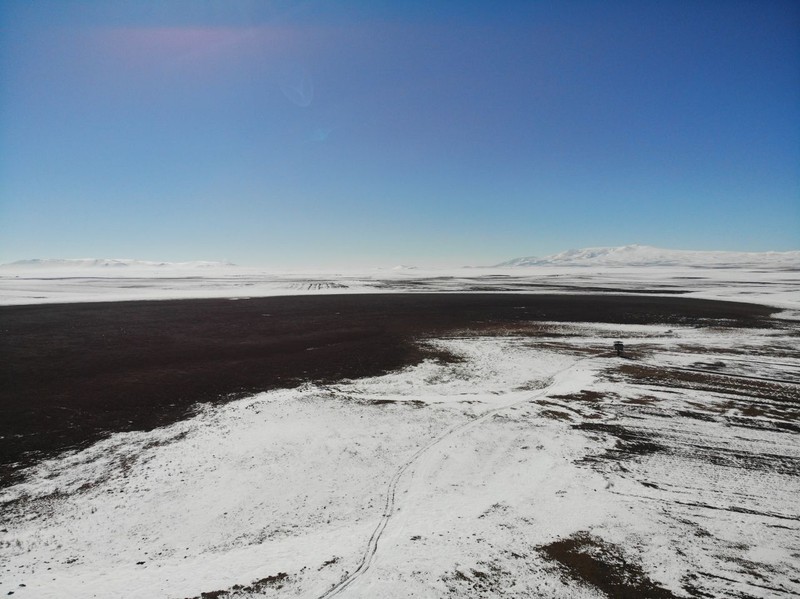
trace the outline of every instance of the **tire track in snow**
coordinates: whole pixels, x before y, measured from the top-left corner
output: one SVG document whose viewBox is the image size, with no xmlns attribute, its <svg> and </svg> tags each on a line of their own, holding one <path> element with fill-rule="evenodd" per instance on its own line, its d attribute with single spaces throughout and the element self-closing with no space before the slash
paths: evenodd
<svg viewBox="0 0 800 599">
<path fill-rule="evenodd" d="M 327 599 L 338 595 L 366 573 L 374 562 L 378 549 L 378 545 L 383 533 L 395 511 L 397 488 L 400 480 L 405 473 L 417 460 L 434 447 L 454 435 L 485 421 L 494 414 L 518 405 L 524 404 L 548 394 L 564 375 L 574 369 L 576 365 L 583 361 L 591 359 L 591 357 L 585 357 L 577 360 L 569 366 L 558 371 L 549 377 L 547 385 L 532 395 L 522 400 L 515 401 L 489 410 L 474 419 L 451 428 L 418 450 L 400 466 L 390 480 L 383 513 L 367 544 L 364 554 L 356 570 L 351 573 L 319 597 L 319 599 Z"/>
</svg>

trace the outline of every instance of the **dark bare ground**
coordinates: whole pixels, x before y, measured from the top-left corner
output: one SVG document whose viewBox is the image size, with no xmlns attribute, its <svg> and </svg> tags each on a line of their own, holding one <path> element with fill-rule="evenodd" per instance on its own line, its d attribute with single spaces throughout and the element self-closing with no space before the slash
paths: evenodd
<svg viewBox="0 0 800 599">
<path fill-rule="evenodd" d="M 249 585 L 235 585 L 229 589 L 206 592 L 201 593 L 201 595 L 190 599 L 223 599 L 233 597 L 241 597 L 255 593 L 262 593 L 270 589 L 281 589 L 290 577 L 282 571 L 277 574 L 253 582 Z"/>
<path fill-rule="evenodd" d="M 573 428 L 611 436 L 616 438 L 616 445 L 613 449 L 607 450 L 605 454 L 584 459 L 588 461 L 599 459 L 610 459 L 615 461 L 660 452 L 666 451 L 665 447 L 656 441 L 652 433 L 635 429 L 631 427 L 625 427 L 615 424 L 592 422 L 584 422 L 573 426 Z"/>
<path fill-rule="evenodd" d="M 552 395 L 551 398 L 572 401 L 595 403 L 603 400 L 608 394 L 590 390 L 580 390 L 582 392 L 568 395 Z"/>
<path fill-rule="evenodd" d="M 652 581 L 645 573 L 640 565 L 627 560 L 621 549 L 594 536 L 584 533 L 578 533 L 570 537 L 556 541 L 540 548 L 542 554 L 561 565 L 567 577 L 582 583 L 588 584 L 600 590 L 608 596 L 617 599 L 674 599 L 675 595 Z"/>
<path fill-rule="evenodd" d="M 795 405 L 800 401 L 800 392 L 796 381 L 770 380 L 758 377 L 720 374 L 685 368 L 670 368 L 633 364 L 619 367 L 618 371 L 626 380 L 639 384 L 648 384 L 665 387 L 695 389 L 769 400 Z"/>
<path fill-rule="evenodd" d="M 303 381 L 325 382 L 380 374 L 419 362 L 430 354 L 416 342 L 424 337 L 472 329 L 484 333 L 512 329 L 535 321 L 687 324 L 706 327 L 721 322 L 738 326 L 768 326 L 769 308 L 755 305 L 671 297 L 595 295 L 395 294 L 279 297 L 231 301 L 225 299 L 13 306 L 0 309 L 0 486 L 9 485 L 23 468 L 67 449 L 81 448 L 115 431 L 145 430 L 171 423 L 185 417 L 197 402 L 223 401 L 264 390 L 294 386 Z"/>
</svg>

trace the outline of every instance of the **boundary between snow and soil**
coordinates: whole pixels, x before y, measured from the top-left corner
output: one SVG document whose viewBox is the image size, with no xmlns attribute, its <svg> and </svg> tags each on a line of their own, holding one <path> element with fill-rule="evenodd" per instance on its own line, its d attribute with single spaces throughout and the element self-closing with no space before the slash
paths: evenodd
<svg viewBox="0 0 800 599">
<path fill-rule="evenodd" d="M 398 293 L 386 294 L 274 297 L 238 302 L 216 299 L 0 307 L 4 330 L 0 345 L 2 360 L 12 377 L 0 389 L 3 417 L 0 421 L 0 487 L 11 482 L 24 467 L 66 449 L 82 447 L 115 431 L 146 430 L 182 419 L 197 402 L 208 403 L 270 389 L 291 387 L 305 380 L 327 381 L 376 375 L 419 362 L 424 357 L 414 340 L 463 329 L 502 330 L 524 322 L 599 322 L 625 324 L 712 324 L 718 320 L 747 327 L 760 326 L 773 311 L 759 305 L 675 297 L 585 294 Z"/>
</svg>

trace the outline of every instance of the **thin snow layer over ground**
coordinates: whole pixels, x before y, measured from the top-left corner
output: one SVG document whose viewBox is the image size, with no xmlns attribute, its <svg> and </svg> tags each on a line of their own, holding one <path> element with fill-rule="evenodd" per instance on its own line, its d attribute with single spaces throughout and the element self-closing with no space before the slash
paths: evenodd
<svg viewBox="0 0 800 599">
<path fill-rule="evenodd" d="M 506 336 L 462 336 L 428 341 L 456 358 L 431 362 L 381 377 L 271 392 L 204 409 L 191 419 L 151 432 L 117 434 L 85 450 L 48 461 L 29 472 L 24 482 L 0 492 L 0 592 L 23 597 L 308 597 L 780 597 L 800 594 L 800 396 L 799 326 L 787 321 L 778 328 L 758 330 L 532 323 Z M 613 338 L 624 338 L 627 357 L 619 358 L 607 351 Z"/>
<path fill-rule="evenodd" d="M 781 265 L 722 267 L 713 263 L 708 266 L 574 266 L 557 264 L 542 266 L 446 269 L 419 269 L 413 268 L 379 269 L 357 272 L 275 272 L 232 266 L 219 267 L 185 268 L 178 265 L 168 268 L 127 267 L 123 268 L 31 268 L 7 266 L 0 267 L 0 305 L 138 300 L 205 298 L 243 298 L 287 295 L 408 292 L 613 293 L 684 294 L 685 296 L 766 304 L 786 309 L 781 318 L 800 318 L 800 268 Z"/>
</svg>

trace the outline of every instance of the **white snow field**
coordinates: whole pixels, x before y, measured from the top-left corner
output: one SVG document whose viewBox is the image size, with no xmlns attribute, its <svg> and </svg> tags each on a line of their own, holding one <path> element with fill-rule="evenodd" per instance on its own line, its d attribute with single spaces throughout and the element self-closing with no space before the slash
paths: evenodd
<svg viewBox="0 0 800 599">
<path fill-rule="evenodd" d="M 120 433 L 87 449 L 44 462 L 27 473 L 26 481 L 0 491 L 3 516 L 0 535 L 0 593 L 30 598 L 345 597 L 784 597 L 800 595 L 800 438 L 797 424 L 800 362 L 798 322 L 782 321 L 782 327 L 766 329 L 701 328 L 634 325 L 531 323 L 529 330 L 503 336 L 464 335 L 426 341 L 461 358 L 452 362 L 427 361 L 406 370 L 374 378 L 264 393 L 223 405 L 203 407 L 195 417 L 151 432 Z M 627 359 L 608 351 L 615 338 L 625 338 Z M 595 580 L 586 560 L 602 571 L 604 583 Z"/>
<path fill-rule="evenodd" d="M 503 263 L 498 266 L 544 266 L 548 265 L 577 266 L 688 266 L 702 268 L 796 268 L 800 267 L 800 251 L 772 252 L 744 252 L 680 250 L 666 249 L 636 244 L 616 247 L 596 247 L 569 250 L 542 258 L 532 257 L 517 258 Z"/>
<path fill-rule="evenodd" d="M 519 258 L 493 267 L 425 268 L 402 266 L 387 269 L 292 272 L 238 266 L 223 262 L 190 262 L 178 263 L 99 259 L 57 260 L 26 260 L 0 266 L 0 305 L 136 300 L 207 298 L 241 298 L 304 294 L 418 292 L 498 292 L 525 293 L 636 292 L 644 290 L 656 294 L 682 294 L 686 296 L 770 304 L 791 310 L 784 317 L 800 318 L 800 251 L 751 253 L 669 250 L 637 245 L 613 248 L 590 248 L 565 252 L 544 258 Z"/>
</svg>

